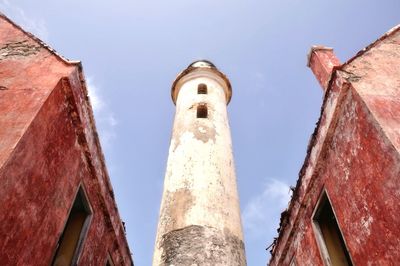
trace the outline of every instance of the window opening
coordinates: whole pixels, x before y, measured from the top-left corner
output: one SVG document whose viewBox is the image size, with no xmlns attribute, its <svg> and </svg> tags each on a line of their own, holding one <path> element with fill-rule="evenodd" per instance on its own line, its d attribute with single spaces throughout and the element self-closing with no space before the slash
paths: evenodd
<svg viewBox="0 0 400 266">
<path fill-rule="evenodd" d="M 297 266 L 295 258 L 295 256 L 294 254 L 289 265 L 290 266 Z"/>
<path fill-rule="evenodd" d="M 326 265 L 330 265 L 334 266 L 338 265 L 353 265 L 351 261 L 350 256 L 345 244 L 344 239 L 339 228 L 336 218 L 329 200 L 325 191 L 321 198 L 316 211 L 314 215 L 313 220 L 315 226 L 317 238 L 320 245 L 322 255 Z"/>
<path fill-rule="evenodd" d="M 198 84 L 198 94 L 206 94 L 208 93 L 207 89 L 207 85 L 203 83 L 199 83 L 201 84 Z"/>
<path fill-rule="evenodd" d="M 197 107 L 197 118 L 207 118 L 208 116 L 208 112 L 207 105 L 205 104 L 199 104 Z"/>
<path fill-rule="evenodd" d="M 114 264 L 110 255 L 109 253 L 108 255 L 106 263 L 106 266 L 114 266 Z"/>
<path fill-rule="evenodd" d="M 60 266 L 67 265 L 75 265 L 79 257 L 83 241 L 87 231 L 91 214 L 91 212 L 87 198 L 82 188 L 80 187 L 74 201 L 63 232 L 58 242 L 55 256 L 52 265 Z"/>
</svg>

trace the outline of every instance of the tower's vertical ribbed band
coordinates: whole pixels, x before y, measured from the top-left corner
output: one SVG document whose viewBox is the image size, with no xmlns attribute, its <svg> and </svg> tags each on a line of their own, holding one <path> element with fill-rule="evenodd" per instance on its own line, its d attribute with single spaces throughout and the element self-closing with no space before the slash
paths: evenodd
<svg viewBox="0 0 400 266">
<path fill-rule="evenodd" d="M 180 74 L 173 84 L 172 91 L 172 97 L 176 105 L 176 111 L 166 173 L 153 261 L 153 266 L 167 265 L 246 265 L 236 180 L 232 150 L 230 131 L 226 107 L 231 97 L 231 87 L 228 79 L 208 61 L 196 61 Z"/>
</svg>

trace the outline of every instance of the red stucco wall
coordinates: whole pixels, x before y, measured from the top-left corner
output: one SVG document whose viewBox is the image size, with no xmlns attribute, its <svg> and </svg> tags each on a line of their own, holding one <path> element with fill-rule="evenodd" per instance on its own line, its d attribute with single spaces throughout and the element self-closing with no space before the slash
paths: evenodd
<svg viewBox="0 0 400 266">
<path fill-rule="evenodd" d="M 383 37 L 347 63 L 338 68 L 331 81 L 325 100 L 318 127 L 310 145 L 307 157 L 289 208 L 282 218 L 279 236 L 272 253 L 270 265 L 288 265 L 293 260 L 299 265 L 323 265 L 312 222 L 312 216 L 322 191 L 326 191 L 329 197 L 353 263 L 357 265 L 395 265 L 400 259 L 400 222 L 398 215 L 400 207 L 400 157 L 398 148 L 400 141 L 400 67 L 400 30 L 398 28 Z"/>
<path fill-rule="evenodd" d="M 63 229 L 79 185 L 83 186 L 91 206 L 93 213 L 79 261 L 79 265 L 104 265 L 109 254 L 115 265 L 131 265 L 132 261 L 122 224 L 115 203 L 112 190 L 94 124 L 91 108 L 88 102 L 84 79 L 79 64 L 65 61 L 2 16 L 0 18 L 0 185 L 0 265 L 49 265 L 55 252 L 57 242 Z"/>
</svg>

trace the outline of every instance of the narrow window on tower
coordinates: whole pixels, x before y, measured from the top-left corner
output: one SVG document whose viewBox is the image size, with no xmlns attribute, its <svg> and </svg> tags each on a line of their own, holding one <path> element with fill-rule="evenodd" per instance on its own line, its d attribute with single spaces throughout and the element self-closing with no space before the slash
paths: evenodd
<svg viewBox="0 0 400 266">
<path fill-rule="evenodd" d="M 197 118 L 207 118 L 208 116 L 208 109 L 206 104 L 204 103 L 202 103 L 197 106 Z"/>
<path fill-rule="evenodd" d="M 205 94 L 209 93 L 207 91 L 207 85 L 203 83 L 199 83 L 201 84 L 198 84 L 198 94 Z"/>
<path fill-rule="evenodd" d="M 313 216 L 313 221 L 314 227 L 316 234 L 317 239 L 325 265 L 333 266 L 340 265 L 353 265 L 351 261 L 350 256 L 345 244 L 344 239 L 342 235 L 330 202 L 328 197 L 325 191 L 324 191 Z"/>
<path fill-rule="evenodd" d="M 75 265 L 78 261 L 84 239 L 86 235 L 90 219 L 92 213 L 86 196 L 84 191 L 81 186 L 78 191 L 74 201 L 67 220 L 62 234 L 57 244 L 56 252 L 53 261 L 52 265 Z"/>
</svg>

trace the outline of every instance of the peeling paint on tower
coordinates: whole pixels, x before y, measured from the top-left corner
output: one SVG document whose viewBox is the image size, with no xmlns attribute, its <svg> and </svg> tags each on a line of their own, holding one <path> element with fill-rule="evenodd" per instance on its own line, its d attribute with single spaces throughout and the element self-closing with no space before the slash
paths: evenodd
<svg viewBox="0 0 400 266">
<path fill-rule="evenodd" d="M 164 185 L 163 195 L 153 261 L 153 266 L 166 265 L 246 265 L 238 196 L 231 144 L 231 138 L 226 107 L 231 97 L 231 87 L 228 79 L 211 64 L 207 61 L 199 61 L 192 64 L 178 76 L 172 87 L 172 100 L 177 105 Z M 199 93 L 199 86 L 205 86 L 207 93 Z"/>
</svg>

